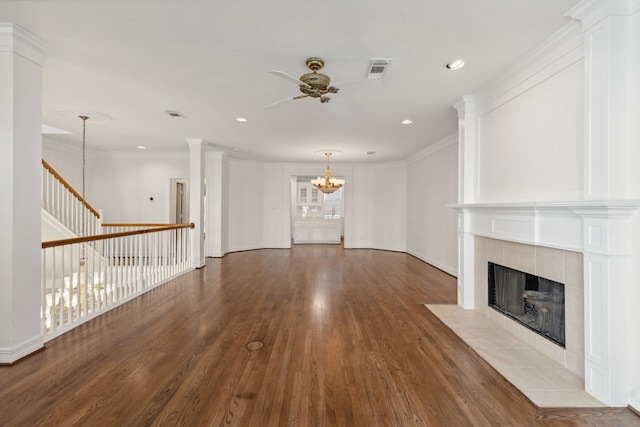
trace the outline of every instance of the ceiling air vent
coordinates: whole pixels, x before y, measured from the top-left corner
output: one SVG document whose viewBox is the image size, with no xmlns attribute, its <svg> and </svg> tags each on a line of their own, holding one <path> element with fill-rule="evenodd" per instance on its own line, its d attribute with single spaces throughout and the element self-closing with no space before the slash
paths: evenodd
<svg viewBox="0 0 640 427">
<path fill-rule="evenodd" d="M 164 112 L 165 112 L 172 117 L 177 118 L 184 118 L 184 116 L 179 112 L 175 110 L 164 110 Z"/>
<path fill-rule="evenodd" d="M 391 59 L 383 58 L 371 58 L 371 62 L 370 67 L 368 74 L 368 78 L 381 78 L 386 70 L 390 63 Z"/>
</svg>

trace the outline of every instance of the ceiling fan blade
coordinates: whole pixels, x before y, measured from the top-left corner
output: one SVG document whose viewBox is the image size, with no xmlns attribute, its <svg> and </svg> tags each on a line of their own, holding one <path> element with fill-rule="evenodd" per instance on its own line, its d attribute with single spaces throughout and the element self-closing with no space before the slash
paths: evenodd
<svg viewBox="0 0 640 427">
<path fill-rule="evenodd" d="M 277 105 L 291 100 L 298 99 L 298 97 L 296 96 L 291 96 L 289 97 L 270 104 L 267 105 L 261 108 L 266 109 L 273 107 Z"/>
<path fill-rule="evenodd" d="M 300 86 L 310 87 L 310 86 L 296 78 L 289 75 L 281 71 L 273 70 L 269 70 L 269 73 L 271 73 L 284 79 L 294 83 Z"/>
</svg>

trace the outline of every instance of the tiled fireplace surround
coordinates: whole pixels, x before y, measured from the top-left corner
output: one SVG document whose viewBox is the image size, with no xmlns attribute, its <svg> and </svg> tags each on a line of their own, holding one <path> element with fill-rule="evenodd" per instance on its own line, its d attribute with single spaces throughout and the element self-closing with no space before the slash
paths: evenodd
<svg viewBox="0 0 640 427">
<path fill-rule="evenodd" d="M 481 203 L 450 205 L 458 214 L 459 259 L 458 264 L 458 306 L 498 321 L 508 330 L 579 377 L 584 379 L 584 391 L 609 406 L 626 406 L 631 402 L 635 408 L 639 397 L 629 382 L 629 373 L 633 371 L 629 354 L 634 354 L 634 344 L 630 344 L 628 327 L 639 318 L 634 312 L 619 308 L 627 306 L 630 296 L 634 295 L 631 275 L 640 257 L 632 251 L 635 220 L 639 205 L 637 200 L 624 201 L 580 201 L 537 203 Z M 565 349 L 536 334 L 488 306 L 488 261 L 557 281 L 565 284 L 566 345 Z"/>
<path fill-rule="evenodd" d="M 475 241 L 475 311 L 504 324 L 507 330 L 580 377 L 584 379 L 584 309 L 583 270 L 582 253 L 481 237 L 477 237 Z M 488 270 L 487 265 L 488 261 L 565 284 L 565 329 L 566 342 L 565 349 L 530 330 L 488 306 Z"/>
</svg>

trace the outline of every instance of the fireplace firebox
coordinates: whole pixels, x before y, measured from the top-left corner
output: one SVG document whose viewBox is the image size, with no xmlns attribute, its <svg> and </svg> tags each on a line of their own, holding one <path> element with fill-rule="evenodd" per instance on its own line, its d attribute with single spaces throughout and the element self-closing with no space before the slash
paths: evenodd
<svg viewBox="0 0 640 427">
<path fill-rule="evenodd" d="M 541 277 L 489 262 L 488 267 L 488 278 L 489 306 L 511 318 L 542 336 L 565 348 L 565 305 L 564 284 Z"/>
</svg>

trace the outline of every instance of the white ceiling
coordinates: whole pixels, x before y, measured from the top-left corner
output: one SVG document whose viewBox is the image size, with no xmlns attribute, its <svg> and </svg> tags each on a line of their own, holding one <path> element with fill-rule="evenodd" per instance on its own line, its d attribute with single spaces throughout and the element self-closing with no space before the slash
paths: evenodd
<svg viewBox="0 0 640 427">
<path fill-rule="evenodd" d="M 403 160 L 456 131 L 457 114 L 451 105 L 473 92 L 570 21 L 564 15 L 579 0 L 322 0 L 246 0 L 242 1 L 188 0 L 0 0 L 0 21 L 16 23 L 58 51 L 47 59 L 44 75 L 44 122 L 74 134 L 46 136 L 54 143 L 80 145 L 82 123 L 75 113 L 88 112 L 94 118 L 87 121 L 87 145 L 90 150 L 134 150 L 141 144 L 155 151 L 188 151 L 187 138 L 203 138 L 211 148 L 224 148 L 231 156 L 270 162 L 295 162 L 318 161 L 316 150 L 335 149 L 344 152 L 335 162 L 377 162 Z M 288 101 L 268 109 L 261 107 L 300 93 L 294 84 L 267 72 L 280 69 L 296 78 L 307 72 L 305 59 L 317 55 L 326 61 L 322 72 L 330 76 L 333 84 L 366 78 L 371 57 L 393 59 L 380 83 L 347 85 L 326 104 L 310 98 Z M 447 71 L 442 65 L 460 56 L 467 65 L 458 71 Z M 175 109 L 186 118 L 172 119 L 162 110 Z M 406 117 L 414 121 L 411 125 L 400 125 Z M 237 116 L 249 119 L 244 124 L 236 121 Z"/>
</svg>

